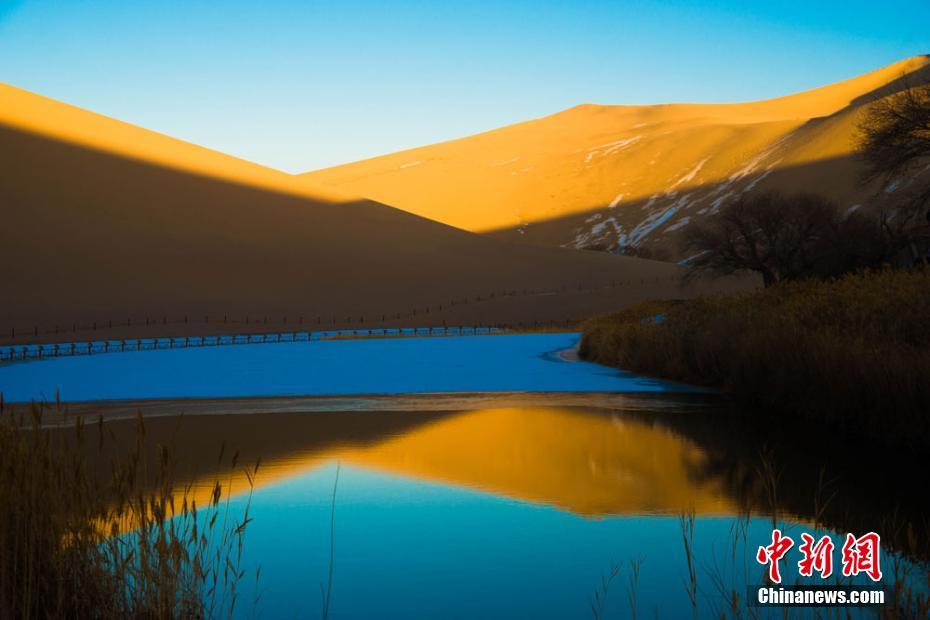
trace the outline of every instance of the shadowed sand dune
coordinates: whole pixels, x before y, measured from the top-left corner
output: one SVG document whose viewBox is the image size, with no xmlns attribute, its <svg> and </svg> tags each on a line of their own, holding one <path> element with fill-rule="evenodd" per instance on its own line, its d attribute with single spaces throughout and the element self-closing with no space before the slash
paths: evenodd
<svg viewBox="0 0 930 620">
<path fill-rule="evenodd" d="M 4 302 L 0 307 L 0 338 L 30 338 L 39 326 L 39 338 L 51 338 L 51 328 L 129 321 L 138 329 L 144 318 L 213 317 L 213 332 L 220 317 L 275 317 L 320 316 L 377 326 L 381 318 L 428 306 L 513 290 L 575 291 L 565 295 L 525 296 L 508 304 L 474 304 L 446 317 L 459 322 L 564 321 L 568 309 L 579 316 L 614 308 L 639 298 L 680 296 L 677 266 L 595 253 L 526 247 L 469 233 L 368 200 L 350 198 L 297 181 L 294 177 L 163 136 L 7 86 L 0 86 L 0 269 Z M 615 281 L 630 281 L 630 286 L 610 294 L 577 292 Z M 442 323 L 436 314 L 419 322 Z"/>
<path fill-rule="evenodd" d="M 858 183 L 858 164 L 853 157 L 859 120 L 866 103 L 901 89 L 905 75 L 912 84 L 930 80 L 930 56 L 918 56 L 844 82 L 773 100 L 735 104 L 683 104 L 640 106 L 581 105 L 550 116 L 461 139 L 304 174 L 309 182 L 326 184 L 471 231 L 494 232 L 503 239 L 520 239 L 538 244 L 609 249 L 645 247 L 673 258 L 683 258 L 676 243 L 677 231 L 741 195 L 766 188 L 819 192 L 837 200 L 844 209 L 866 201 L 877 188 Z M 816 170 L 817 175 L 778 172 Z"/>
</svg>

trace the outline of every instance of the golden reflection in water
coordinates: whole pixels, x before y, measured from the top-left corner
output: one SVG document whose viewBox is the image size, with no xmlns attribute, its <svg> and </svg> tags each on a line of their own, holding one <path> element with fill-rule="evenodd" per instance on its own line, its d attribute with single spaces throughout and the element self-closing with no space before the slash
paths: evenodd
<svg viewBox="0 0 930 620">
<path fill-rule="evenodd" d="M 651 513 L 677 513 L 692 509 L 701 514 L 731 514 L 736 511 L 735 501 L 728 497 L 722 479 L 707 474 L 708 455 L 693 442 L 658 424 L 647 423 L 620 413 L 555 407 L 514 407 L 439 414 L 404 422 L 405 413 L 366 414 L 373 419 L 388 415 L 392 420 L 373 433 L 365 431 L 357 414 L 302 414 L 304 419 L 284 419 L 278 414 L 261 415 L 262 437 L 250 436 L 248 430 L 226 428 L 239 436 L 226 439 L 228 446 L 242 441 L 242 465 L 261 455 L 262 465 L 256 480 L 259 488 L 306 474 L 332 460 L 398 476 L 472 488 L 513 499 L 556 506 L 576 514 L 588 516 Z M 193 492 L 199 503 L 207 498 L 219 471 L 197 469 L 189 479 L 194 481 Z M 248 490 L 248 483 L 243 473 L 219 475 L 226 488 L 237 494 Z M 208 416 L 229 419 L 244 416 Z"/>
<path fill-rule="evenodd" d="M 491 493 L 525 501 L 554 505 L 574 513 L 590 516 L 613 514 L 669 512 L 676 513 L 693 508 L 700 513 L 730 513 L 735 507 L 725 496 L 722 482 L 703 477 L 707 456 L 699 447 L 667 429 L 614 414 L 538 407 L 476 410 L 448 417 L 368 447 L 342 451 L 339 457 L 352 464 L 389 473 L 431 481 L 477 488 Z"/>
</svg>

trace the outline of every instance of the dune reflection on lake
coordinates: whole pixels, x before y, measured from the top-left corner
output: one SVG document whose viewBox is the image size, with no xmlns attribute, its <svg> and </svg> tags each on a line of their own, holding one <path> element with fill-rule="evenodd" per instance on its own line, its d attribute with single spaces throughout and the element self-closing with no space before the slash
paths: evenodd
<svg viewBox="0 0 930 620">
<path fill-rule="evenodd" d="M 248 488 L 244 473 L 221 470 L 216 456 L 224 443 L 227 451 L 238 450 L 241 465 L 262 461 L 256 484 L 260 488 L 300 475 L 333 460 L 391 475 L 459 486 L 532 503 L 546 504 L 583 516 L 630 514 L 677 513 L 694 508 L 698 513 L 728 514 L 736 510 L 720 478 L 707 474 L 708 454 L 698 445 L 665 426 L 629 416 L 623 410 L 570 406 L 511 406 L 520 399 L 514 396 L 500 406 L 460 411 L 357 411 L 239 415 L 209 414 L 145 419 L 147 440 L 151 445 L 173 445 L 179 482 L 208 490 L 219 474 L 234 494 Z M 136 427 L 133 420 L 108 421 L 114 440 L 109 449 L 119 451 Z M 643 407 L 642 402 L 629 402 L 630 408 Z"/>
<path fill-rule="evenodd" d="M 315 614 L 317 591 L 335 566 L 334 615 L 341 617 L 588 617 L 587 601 L 610 565 L 646 558 L 639 587 L 644 611 L 658 609 L 669 618 L 692 612 L 681 584 L 686 578 L 680 517 L 693 511 L 696 516 L 694 553 L 706 566 L 726 566 L 729 585 L 740 592 L 760 578 L 751 554 L 771 533 L 774 513 L 781 528 L 795 533 L 817 522 L 829 532 L 881 530 L 891 552 L 901 545 L 885 520 L 889 511 L 915 525 L 926 511 L 926 500 L 904 494 L 889 475 L 878 485 L 855 460 L 843 460 L 843 440 L 828 441 L 823 451 L 803 453 L 795 433 L 760 432 L 753 415 L 735 416 L 715 397 L 508 394 L 398 398 L 163 402 L 144 418 L 146 446 L 155 460 L 159 446 L 171 446 L 178 489 L 189 489 L 201 506 L 218 478 L 232 495 L 231 510 L 241 512 L 250 503 L 244 562 L 262 568 L 263 611 L 271 617 Z M 103 459 L 96 444 L 84 448 L 105 477 L 108 460 L 132 449 L 139 421 L 124 417 L 125 404 L 104 423 Z M 766 466 L 779 474 L 780 486 L 774 495 L 766 484 Z M 252 494 L 244 470 L 262 459 Z M 831 488 L 822 489 L 815 473 L 827 464 Z M 611 603 L 614 614 L 629 611 L 621 595 Z M 830 496 L 830 504 L 815 517 L 819 495 Z M 711 577 L 699 577 L 703 591 L 714 591 Z M 197 412 L 179 417 L 170 413 L 181 408 Z M 236 468 L 227 466 L 232 453 L 238 453 Z M 902 467 L 888 455 L 886 467 Z"/>
</svg>

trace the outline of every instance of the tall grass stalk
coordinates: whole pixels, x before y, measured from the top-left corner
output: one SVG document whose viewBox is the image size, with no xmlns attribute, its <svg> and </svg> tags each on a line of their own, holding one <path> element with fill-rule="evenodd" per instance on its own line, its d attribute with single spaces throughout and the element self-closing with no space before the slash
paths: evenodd
<svg viewBox="0 0 930 620">
<path fill-rule="evenodd" d="M 230 511 L 229 495 L 217 479 L 204 505 L 200 505 L 190 484 L 179 489 L 173 477 L 173 455 L 168 447 L 159 445 L 154 463 L 145 454 L 145 422 L 138 416 L 136 446 L 125 456 L 109 462 L 103 448 L 108 430 L 101 419 L 93 432 L 78 419 L 72 433 L 42 429 L 42 407 L 35 404 L 28 413 L 0 411 L 0 618 L 201 618 L 232 617 L 237 605 L 237 583 L 246 575 L 241 566 L 243 537 L 249 521 L 248 500 L 241 518 Z M 245 472 L 251 488 L 258 469 L 257 464 Z M 99 462 L 87 458 L 88 447 Z"/>
</svg>

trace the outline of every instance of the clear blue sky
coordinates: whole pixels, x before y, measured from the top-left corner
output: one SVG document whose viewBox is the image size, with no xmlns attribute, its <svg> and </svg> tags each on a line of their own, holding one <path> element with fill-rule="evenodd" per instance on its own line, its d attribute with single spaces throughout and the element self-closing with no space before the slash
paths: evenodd
<svg viewBox="0 0 930 620">
<path fill-rule="evenodd" d="M 548 114 L 582 102 L 633 104 L 679 101 L 737 101 L 775 96 L 840 80 L 930 50 L 930 0 L 841 0 L 730 2 L 706 0 L 506 1 L 306 0 L 160 0 L 152 3 L 133 0 L 0 0 L 0 81 L 286 171 L 304 171 L 469 134 Z"/>
</svg>

